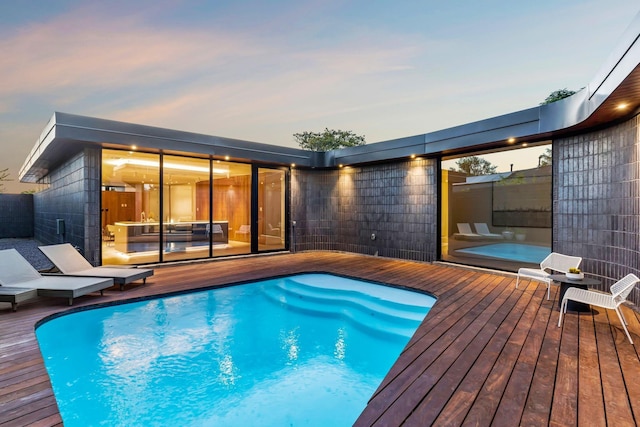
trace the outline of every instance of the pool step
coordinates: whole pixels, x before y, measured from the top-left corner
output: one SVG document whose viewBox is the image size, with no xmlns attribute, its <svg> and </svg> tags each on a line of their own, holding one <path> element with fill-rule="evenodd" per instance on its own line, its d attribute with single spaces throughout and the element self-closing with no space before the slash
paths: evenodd
<svg viewBox="0 0 640 427">
<path fill-rule="evenodd" d="M 419 307 L 408 304 L 382 300 L 360 292 L 341 289 L 330 289 L 312 286 L 289 279 L 280 280 L 272 286 L 263 289 L 266 296 L 273 301 L 286 305 L 289 309 L 330 316 L 347 318 L 359 327 L 380 332 L 397 335 L 407 338 L 411 337 L 428 312 L 429 307 Z"/>
</svg>

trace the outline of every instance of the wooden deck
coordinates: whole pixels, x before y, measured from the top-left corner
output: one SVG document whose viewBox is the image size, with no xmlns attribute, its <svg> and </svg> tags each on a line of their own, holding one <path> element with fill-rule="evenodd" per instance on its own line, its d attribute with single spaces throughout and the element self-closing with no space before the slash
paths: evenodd
<svg viewBox="0 0 640 427">
<path fill-rule="evenodd" d="M 552 300 L 547 302 L 545 285 L 525 281 L 516 291 L 512 277 L 446 266 L 330 252 L 313 252 L 237 259 L 158 268 L 146 285 L 129 286 L 122 292 L 113 287 L 102 297 L 93 295 L 77 298 L 74 307 L 300 272 L 323 271 L 420 289 L 434 294 L 439 299 L 357 421 L 358 426 L 397 426 L 460 425 L 537 426 L 546 425 L 633 426 L 640 421 L 640 362 L 636 346 L 640 343 L 640 324 L 637 312 L 624 308 L 635 345 L 629 344 L 614 312 L 599 310 L 584 314 L 568 313 L 562 328 L 558 328 L 557 287 L 552 287 Z M 44 298 L 22 304 L 14 314 L 7 303 L 0 304 L 0 426 L 54 426 L 62 423 L 34 333 L 34 324 L 45 316 L 68 309 L 65 299 Z"/>
</svg>

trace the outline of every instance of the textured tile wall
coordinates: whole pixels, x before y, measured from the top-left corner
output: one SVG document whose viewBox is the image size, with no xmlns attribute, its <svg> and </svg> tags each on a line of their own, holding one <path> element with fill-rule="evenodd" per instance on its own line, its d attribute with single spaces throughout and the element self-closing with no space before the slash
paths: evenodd
<svg viewBox="0 0 640 427">
<path fill-rule="evenodd" d="M 0 238 L 30 238 L 34 236 L 33 220 L 34 218 L 34 206 L 32 194 L 0 194 Z"/>
<path fill-rule="evenodd" d="M 437 165 L 434 159 L 416 159 L 409 161 L 371 166 L 353 167 L 327 171 L 294 170 L 292 174 L 291 217 L 296 223 L 291 243 L 293 250 L 334 250 L 421 261 L 435 261 L 437 253 Z"/>
<path fill-rule="evenodd" d="M 553 198 L 554 220 L 553 251 L 581 256 L 583 260 L 582 266 L 584 271 L 599 276 L 603 281 L 602 289 L 607 290 L 612 282 L 630 273 L 640 276 L 640 164 L 639 160 L 640 140 L 640 116 L 608 129 L 554 141 L 553 148 L 554 191 Z M 640 306 L 640 286 L 638 286 L 630 298 L 636 306 Z"/>
<path fill-rule="evenodd" d="M 101 150 L 94 148 L 87 148 L 71 157 L 48 175 L 49 188 L 34 195 L 34 237 L 44 244 L 70 243 L 81 248 L 86 258 L 94 265 L 100 265 L 101 226 L 100 215 L 100 201 L 101 191 L 100 168 Z M 64 219 L 65 227 L 65 234 L 57 234 L 56 219 Z"/>
</svg>

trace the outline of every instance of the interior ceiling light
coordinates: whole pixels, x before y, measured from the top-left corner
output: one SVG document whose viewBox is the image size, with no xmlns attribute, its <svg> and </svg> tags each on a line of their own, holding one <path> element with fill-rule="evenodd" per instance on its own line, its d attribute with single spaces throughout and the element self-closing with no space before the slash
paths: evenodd
<svg viewBox="0 0 640 427">
<path fill-rule="evenodd" d="M 120 170 L 120 169 L 129 165 L 136 166 L 159 168 L 159 161 L 127 158 L 127 159 L 120 158 L 120 159 L 109 160 L 105 162 L 114 166 L 114 171 Z M 209 168 L 205 167 L 183 164 L 178 163 L 164 162 L 163 167 L 167 169 L 181 170 L 184 171 L 209 173 Z M 228 174 L 229 172 L 228 168 L 213 168 L 213 173 L 220 174 Z"/>
<path fill-rule="evenodd" d="M 628 104 L 623 102 L 623 103 L 618 104 L 616 107 L 616 109 L 621 110 L 623 110 L 627 108 L 628 106 Z"/>
<path fill-rule="evenodd" d="M 515 138 L 513 137 L 509 137 L 511 138 L 508 138 L 507 142 L 512 143 L 516 142 L 515 141 Z"/>
</svg>

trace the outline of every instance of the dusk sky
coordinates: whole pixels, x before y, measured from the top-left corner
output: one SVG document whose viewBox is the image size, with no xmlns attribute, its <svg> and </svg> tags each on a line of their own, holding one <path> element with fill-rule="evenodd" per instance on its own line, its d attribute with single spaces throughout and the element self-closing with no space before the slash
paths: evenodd
<svg viewBox="0 0 640 427">
<path fill-rule="evenodd" d="M 564 88 L 579 90 L 591 81 L 639 10 L 637 0 L 584 1 L 541 0 L 530 2 L 508 0 L 472 1 L 379 1 L 373 0 L 253 1 L 130 1 L 21 0 L 0 2 L 0 142 L 2 149 L 0 170 L 8 167 L 12 182 L 5 183 L 5 192 L 18 192 L 31 188 L 17 183 L 19 169 L 52 114 L 57 111 L 286 146 L 296 146 L 292 133 L 330 128 L 348 130 L 365 136 L 368 143 L 425 133 L 537 106 L 552 91 Z"/>
</svg>

